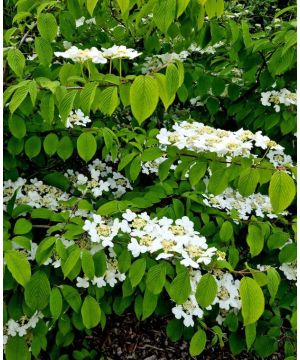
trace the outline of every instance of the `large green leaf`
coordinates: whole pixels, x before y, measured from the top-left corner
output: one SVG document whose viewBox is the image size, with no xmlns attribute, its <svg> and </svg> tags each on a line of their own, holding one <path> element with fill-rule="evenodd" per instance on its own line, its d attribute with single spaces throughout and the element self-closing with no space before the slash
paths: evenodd
<svg viewBox="0 0 300 360">
<path fill-rule="evenodd" d="M 89 295 L 85 297 L 81 310 L 81 312 L 83 323 L 87 329 L 90 329 L 95 327 L 99 324 L 101 317 L 101 310 L 99 304 L 92 296 Z"/>
<path fill-rule="evenodd" d="M 119 100 L 117 88 L 116 86 L 111 86 L 101 92 L 100 96 L 99 107 L 100 111 L 104 114 L 111 116 L 119 104 Z"/>
<path fill-rule="evenodd" d="M 153 113 L 157 105 L 159 97 L 159 92 L 157 83 L 155 79 L 147 75 L 145 76 L 141 75 L 136 77 L 130 89 L 130 100 L 132 112 L 137 121 L 141 124 Z"/>
<path fill-rule="evenodd" d="M 218 287 L 214 277 L 209 273 L 208 273 L 201 277 L 201 278 L 197 286 L 196 292 L 195 296 L 197 300 L 201 307 L 205 308 L 210 305 L 211 305 L 217 295 Z"/>
<path fill-rule="evenodd" d="M 146 285 L 149 290 L 154 294 L 159 294 L 162 290 L 166 280 L 166 267 L 164 263 L 161 263 L 150 268 L 147 274 L 146 281 Z"/>
<path fill-rule="evenodd" d="M 143 276 L 145 272 L 146 266 L 146 260 L 144 259 L 137 259 L 131 266 L 129 272 L 129 277 L 132 287 L 134 287 L 138 285 L 142 279 Z"/>
<path fill-rule="evenodd" d="M 206 342 L 206 334 L 204 330 L 200 329 L 192 336 L 191 343 L 190 342 L 189 352 L 191 356 L 197 356 L 201 354 L 205 348 Z"/>
<path fill-rule="evenodd" d="M 295 184 L 292 178 L 286 173 L 282 171 L 276 171 L 272 176 L 269 187 L 269 194 L 272 207 L 275 213 L 279 213 L 283 211 L 291 204 L 294 199 L 296 193 L 296 189 Z"/>
<path fill-rule="evenodd" d="M 57 34 L 58 27 L 54 15 L 53 15 L 49 13 L 43 13 L 38 16 L 37 21 L 37 25 L 39 32 L 43 38 L 44 38 L 50 42 L 56 38 Z"/>
<path fill-rule="evenodd" d="M 77 150 L 80 157 L 87 162 L 92 159 L 96 152 L 97 148 L 97 144 L 94 136 L 90 133 L 86 132 L 87 133 L 82 133 L 77 140 Z"/>
<path fill-rule="evenodd" d="M 255 280 L 248 277 L 243 277 L 240 283 L 240 293 L 242 304 L 242 314 L 245 326 L 256 322 L 261 316 L 264 310 L 265 305 L 265 301 L 263 293 L 260 287 Z"/>
<path fill-rule="evenodd" d="M 29 360 L 31 356 L 25 339 L 24 337 L 14 336 L 8 337 L 8 341 L 5 347 L 5 350 L 6 360 Z"/>
<path fill-rule="evenodd" d="M 25 293 L 24 295 L 26 304 L 34 310 L 41 310 L 45 308 L 48 304 L 50 299 L 50 284 L 47 275 L 42 271 L 38 271 L 33 274 L 30 280 L 25 287 Z"/>
<path fill-rule="evenodd" d="M 183 304 L 188 298 L 191 293 L 190 275 L 187 269 L 183 269 L 175 278 L 172 282 L 169 289 L 169 293 L 171 298 L 178 304 Z"/>
<path fill-rule="evenodd" d="M 15 280 L 24 287 L 28 282 L 30 280 L 31 274 L 31 268 L 25 254 L 22 253 L 15 250 L 10 250 L 5 253 L 5 261 L 8 268 Z"/>
<path fill-rule="evenodd" d="M 168 29 L 174 20 L 176 16 L 176 0 L 166 0 L 162 1 L 158 1 L 157 4 L 154 9 L 153 17 L 154 21 L 158 28 L 161 32 L 165 33 L 169 30 Z"/>
<path fill-rule="evenodd" d="M 22 77 L 24 66 L 25 68 L 25 58 L 22 52 L 18 49 L 10 49 L 7 56 L 7 60 L 10 67 L 15 73 L 18 77 Z"/>
<path fill-rule="evenodd" d="M 257 225 L 249 225 L 248 230 L 248 234 L 246 240 L 250 248 L 250 252 L 252 257 L 256 256 L 261 253 L 262 250 L 264 246 L 264 237 L 262 231 L 262 229 Z"/>
</svg>

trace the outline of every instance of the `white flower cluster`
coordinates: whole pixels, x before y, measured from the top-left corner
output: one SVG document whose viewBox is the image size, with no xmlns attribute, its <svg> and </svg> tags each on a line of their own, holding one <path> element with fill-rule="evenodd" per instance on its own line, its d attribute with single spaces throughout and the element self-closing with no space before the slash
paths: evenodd
<svg viewBox="0 0 300 360">
<path fill-rule="evenodd" d="M 204 199 L 203 201 L 205 205 L 216 208 L 221 210 L 225 210 L 228 215 L 232 216 L 236 216 L 240 219 L 245 220 L 249 219 L 249 218 L 254 211 L 255 215 L 262 218 L 266 216 L 271 219 L 279 216 L 273 213 L 272 207 L 270 202 L 270 198 L 266 195 L 263 195 L 259 193 L 253 194 L 247 197 L 242 196 L 239 192 L 231 188 L 227 188 L 223 193 L 219 195 L 207 194 L 202 194 Z M 288 213 L 286 211 L 281 213 L 281 215 L 285 215 Z"/>
<path fill-rule="evenodd" d="M 200 263 L 208 265 L 216 254 L 218 258 L 224 258 L 225 254 L 218 252 L 216 248 L 212 247 L 208 248 L 205 237 L 201 236 L 194 228 L 194 224 L 185 216 L 174 221 L 171 219 L 164 217 L 160 219 L 155 218 L 151 220 L 147 213 L 136 214 L 128 210 L 122 216 L 128 222 L 130 229 L 130 241 L 128 248 L 134 257 L 138 257 L 141 253 L 157 253 L 156 260 L 172 258 L 176 257 L 181 259 L 180 263 L 187 267 L 200 268 Z"/>
<path fill-rule="evenodd" d="M 76 28 L 83 26 L 84 24 L 88 24 L 88 25 L 92 24 L 96 25 L 96 19 L 94 17 L 89 19 L 86 19 L 83 15 L 81 18 L 77 19 L 76 20 Z"/>
<path fill-rule="evenodd" d="M 53 54 L 57 57 L 62 57 L 68 59 L 70 59 L 75 62 L 80 62 L 82 63 L 90 59 L 93 63 L 102 64 L 107 63 L 107 59 L 133 59 L 141 54 L 134 50 L 135 49 L 127 48 L 124 46 L 119 46 L 115 45 L 110 48 L 103 48 L 102 51 L 98 50 L 95 46 L 90 49 L 86 49 L 82 50 L 75 46 L 72 46 L 63 52 L 56 52 Z"/>
<path fill-rule="evenodd" d="M 100 64 L 104 64 L 107 63 L 107 59 L 103 57 L 103 56 L 102 52 L 95 47 L 93 47 L 90 49 L 86 49 L 82 50 L 75 46 L 71 46 L 70 48 L 63 52 L 54 52 L 55 57 L 62 57 L 66 59 L 70 59 L 75 62 L 80 62 L 82 63 L 88 60 L 90 60 L 94 63 Z"/>
<path fill-rule="evenodd" d="M 131 60 L 141 55 L 143 53 L 139 53 L 135 50 L 131 48 L 127 48 L 127 47 L 122 45 L 120 46 L 114 45 L 110 48 L 102 48 L 102 53 L 105 58 L 110 59 L 129 59 Z"/>
<path fill-rule="evenodd" d="M 128 179 L 118 172 L 113 171 L 113 168 L 106 163 L 96 158 L 92 163 L 88 165 L 88 172 L 87 176 L 84 175 L 76 171 L 69 169 L 66 171 L 65 176 L 69 178 L 75 188 L 79 190 L 83 193 L 90 192 L 96 198 L 100 196 L 104 193 L 108 193 L 113 194 L 114 198 L 118 198 L 122 196 L 129 188 L 131 191 L 132 187 Z"/>
<path fill-rule="evenodd" d="M 127 233 L 130 237 L 130 241 L 128 245 L 128 249 L 134 257 L 138 257 L 142 253 L 156 253 L 156 260 L 172 258 L 176 257 L 181 259 L 180 263 L 187 267 L 200 268 L 200 264 L 208 265 L 216 255 L 218 259 L 224 259 L 225 254 L 219 251 L 214 247 L 208 247 L 205 237 L 201 236 L 194 228 L 194 224 L 186 216 L 175 221 L 171 219 L 164 217 L 160 219 L 155 218 L 151 220 L 147 213 L 137 214 L 128 209 L 122 216 L 124 220 L 114 219 L 105 219 L 99 215 L 93 215 L 93 221 L 86 220 L 83 229 L 88 232 L 92 242 L 101 244 L 102 247 L 114 247 L 113 239 L 120 233 Z"/>
<path fill-rule="evenodd" d="M 269 150 L 266 156 L 273 165 L 275 168 L 283 166 L 289 166 L 293 167 L 294 165 L 291 156 L 285 154 L 283 150 L 279 149 L 281 150 Z"/>
<path fill-rule="evenodd" d="M 218 304 L 223 316 L 231 310 L 238 311 L 241 307 L 241 303 L 239 291 L 240 281 L 233 278 L 232 274 L 219 270 L 215 270 L 212 275 L 214 276 L 218 288 L 216 297 L 212 303 L 212 305 Z M 187 301 L 181 305 L 177 305 L 171 309 L 176 319 L 183 319 L 183 322 L 186 327 L 194 326 L 194 321 L 193 317 L 196 317 L 200 319 L 203 317 L 203 310 L 199 306 L 195 297 L 197 286 L 202 276 L 201 272 L 198 270 L 192 270 L 190 273 L 190 279 L 192 292 Z M 205 310 L 211 310 L 213 306 L 209 305 Z"/>
<path fill-rule="evenodd" d="M 269 137 L 262 135 L 261 131 L 254 133 L 248 130 L 240 129 L 237 131 L 228 131 L 207 126 L 202 123 L 194 122 L 190 123 L 186 121 L 182 122 L 172 126 L 173 131 L 169 131 L 165 128 L 162 128 L 157 136 L 157 138 L 162 146 L 171 145 L 175 146 L 179 149 L 185 149 L 197 152 L 215 152 L 219 156 L 226 156 L 224 155 L 249 157 L 251 155 L 255 157 L 256 156 L 251 154 L 251 150 L 255 147 L 263 149 L 271 148 L 277 150 L 283 150 L 283 147 L 279 145 L 275 142 L 271 141 Z"/>
<path fill-rule="evenodd" d="M 16 196 L 15 207 L 21 204 L 25 204 L 30 206 L 34 208 L 39 208 L 44 207 L 56 211 L 61 208 L 60 202 L 69 200 L 69 195 L 56 187 L 44 184 L 43 182 L 35 178 L 30 180 L 28 184 L 26 179 L 22 178 L 18 178 L 15 182 L 10 180 L 4 181 L 3 190 L 3 197 L 4 207 L 6 207 L 7 203 L 12 197 L 16 190 L 18 190 Z"/>
<path fill-rule="evenodd" d="M 185 61 L 190 54 L 188 51 L 185 50 L 179 53 L 179 54 L 175 52 L 170 53 L 160 54 L 154 55 L 150 57 L 146 57 L 144 62 L 142 66 L 141 72 L 144 74 L 155 71 L 157 71 L 161 68 L 166 66 L 166 65 L 174 63 L 177 61 L 181 61 L 181 62 Z"/>
<path fill-rule="evenodd" d="M 222 41 L 220 41 L 212 45 L 209 45 L 204 48 L 202 48 L 196 45 L 197 44 L 192 44 L 189 48 L 188 50 L 192 53 L 194 52 L 199 53 L 202 55 L 205 54 L 214 54 L 216 53 L 216 49 L 225 45 L 226 44 Z"/>
<path fill-rule="evenodd" d="M 294 262 L 288 263 L 283 263 L 279 268 L 284 274 L 287 279 L 293 281 L 297 281 L 297 263 L 295 260 Z"/>
<path fill-rule="evenodd" d="M 76 125 L 86 127 L 86 123 L 87 124 L 91 122 L 91 120 L 87 115 L 86 117 L 82 111 L 82 110 L 79 109 L 74 111 L 71 111 L 67 119 L 66 123 L 66 127 L 69 128 L 73 128 L 73 125 Z"/>
<path fill-rule="evenodd" d="M 104 274 L 100 277 L 94 276 L 94 277 L 90 282 L 88 278 L 84 277 L 85 278 L 77 277 L 77 282 L 76 286 L 78 287 L 87 288 L 91 285 L 89 284 L 95 285 L 99 288 L 101 288 L 107 285 L 111 286 L 109 287 L 113 287 L 119 282 L 123 282 L 126 278 L 125 274 L 120 272 L 118 268 L 118 263 L 115 252 L 110 247 L 109 252 L 109 257 L 106 264 L 107 268 Z"/>
<path fill-rule="evenodd" d="M 159 70 L 162 67 L 164 67 L 169 64 L 174 63 L 177 61 L 183 62 L 193 53 L 200 53 L 201 55 L 206 54 L 213 54 L 217 51 L 215 50 L 225 44 L 221 41 L 215 44 L 202 48 L 198 46 L 194 43 L 190 45 L 190 47 L 186 50 L 184 50 L 179 53 L 173 52 L 171 53 L 157 54 L 150 57 L 146 57 L 141 70 L 143 74 Z"/>
<path fill-rule="evenodd" d="M 158 174 L 158 169 L 160 164 L 166 160 L 167 160 L 167 158 L 166 156 L 162 156 L 152 161 L 144 162 L 142 162 L 142 173 L 146 174 L 147 175 L 154 174 Z M 178 165 L 172 164 L 170 168 L 171 170 L 175 170 L 177 166 Z M 179 159 L 178 164 L 181 162 Z"/>
<path fill-rule="evenodd" d="M 25 336 L 30 329 L 35 328 L 40 319 L 43 318 L 43 314 L 39 311 L 36 311 L 32 316 L 32 317 L 28 319 L 26 315 L 22 317 L 17 321 L 10 319 L 4 326 L 4 337 L 3 341 L 5 345 L 8 339 L 8 336 L 21 336 L 19 337 Z"/>
<path fill-rule="evenodd" d="M 261 93 L 261 102 L 263 106 L 273 106 L 276 112 L 279 112 L 281 108 L 280 107 L 281 104 L 285 106 L 297 105 L 297 94 L 290 91 L 285 88 L 284 88 L 279 91 L 274 90 Z"/>
</svg>

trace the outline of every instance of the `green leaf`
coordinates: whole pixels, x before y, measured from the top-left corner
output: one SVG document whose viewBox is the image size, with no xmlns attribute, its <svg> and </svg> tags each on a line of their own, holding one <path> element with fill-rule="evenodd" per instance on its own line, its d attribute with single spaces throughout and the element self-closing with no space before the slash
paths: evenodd
<svg viewBox="0 0 300 360">
<path fill-rule="evenodd" d="M 267 244 L 270 250 L 273 250 L 282 247 L 288 240 L 290 236 L 289 234 L 282 231 L 280 231 L 271 235 L 268 239 Z"/>
<path fill-rule="evenodd" d="M 59 141 L 59 140 L 56 134 L 54 133 L 49 133 L 45 138 L 43 143 L 43 147 L 46 154 L 51 157 L 52 156 L 56 153 L 58 147 Z"/>
<path fill-rule="evenodd" d="M 98 83 L 94 82 L 88 82 L 85 86 L 80 93 L 80 107 L 85 114 L 89 114 L 92 104 L 95 98 L 96 91 L 97 89 Z"/>
<path fill-rule="evenodd" d="M 100 250 L 93 255 L 93 260 L 94 264 L 95 274 L 98 278 L 99 277 L 103 276 L 107 268 L 107 261 L 105 253 L 103 250 Z M 118 264 L 119 266 L 119 261 Z"/>
<path fill-rule="evenodd" d="M 41 65 L 49 66 L 47 65 L 51 64 L 53 56 L 53 51 L 50 42 L 46 39 L 42 37 L 36 37 L 35 40 L 35 49 L 39 59 Z"/>
<path fill-rule="evenodd" d="M 249 225 L 248 228 L 248 234 L 246 240 L 250 248 L 250 252 L 252 257 L 256 256 L 260 254 L 264 246 L 264 237 L 262 231 L 260 227 L 256 225 Z"/>
<path fill-rule="evenodd" d="M 296 193 L 296 189 L 295 184 L 292 178 L 286 173 L 282 171 L 276 171 L 272 176 L 269 187 L 269 194 L 272 207 L 275 213 L 279 213 L 283 211 L 291 204 L 294 199 Z"/>
<path fill-rule="evenodd" d="M 153 13 L 153 19 L 156 25 L 161 32 L 166 33 L 167 33 L 168 29 L 174 20 L 176 16 L 176 0 L 165 0 L 163 1 L 159 1 L 155 7 Z"/>
<path fill-rule="evenodd" d="M 175 17 L 179 18 L 182 13 L 183 15 L 183 13 L 187 7 L 190 1 L 191 0 L 177 0 L 177 16 Z"/>
<path fill-rule="evenodd" d="M 221 227 L 219 234 L 221 241 L 225 242 L 229 242 L 233 237 L 234 232 L 233 231 L 233 227 L 231 223 L 232 222 L 226 221 L 225 220 Z"/>
<path fill-rule="evenodd" d="M 10 250 L 5 253 L 5 261 L 8 268 L 14 279 L 20 284 L 24 287 L 28 282 L 30 280 L 31 274 L 31 268 L 25 254 L 22 253 L 15 250 Z"/>
<path fill-rule="evenodd" d="M 18 219 L 14 226 L 14 234 L 19 235 L 26 234 L 31 231 L 32 227 L 32 226 L 31 222 L 23 218 L 19 219 Z"/>
<path fill-rule="evenodd" d="M 198 184 L 201 179 L 202 179 L 206 172 L 207 167 L 207 163 L 205 162 L 198 161 L 192 166 L 189 172 L 189 180 L 192 186 L 194 186 Z"/>
<path fill-rule="evenodd" d="M 159 165 L 158 174 L 159 172 L 159 177 L 160 181 L 164 181 L 168 176 L 170 171 L 170 168 L 174 161 L 173 159 L 167 159 Z"/>
<path fill-rule="evenodd" d="M 90 329 L 95 327 L 99 324 L 101 317 L 101 310 L 99 304 L 92 296 L 89 295 L 85 297 L 81 310 L 81 312 L 83 323 L 87 329 Z"/>
<path fill-rule="evenodd" d="M 56 38 L 57 34 L 58 27 L 54 15 L 53 15 L 49 13 L 42 13 L 38 16 L 37 21 L 37 27 L 41 36 L 50 42 Z"/>
<path fill-rule="evenodd" d="M 117 0 L 117 2 L 121 10 L 122 15 L 124 15 L 129 8 L 130 2 L 129 0 Z"/>
<path fill-rule="evenodd" d="M 111 86 L 101 92 L 100 96 L 99 107 L 100 111 L 104 114 L 111 116 L 114 111 L 115 111 L 119 104 L 119 100 L 117 88 L 116 86 Z"/>
<path fill-rule="evenodd" d="M 242 314 L 245 326 L 256 322 L 261 316 L 264 310 L 265 305 L 265 301 L 263 293 L 260 287 L 257 282 L 252 279 L 248 277 L 241 278 L 240 287 L 240 293 L 242 304 Z"/>
<path fill-rule="evenodd" d="M 158 295 L 151 293 L 147 288 L 144 294 L 142 309 L 142 320 L 144 320 L 150 316 L 155 311 L 157 304 L 158 299 Z"/>
<path fill-rule="evenodd" d="M 41 241 L 39 245 L 38 246 L 35 257 L 35 259 L 39 265 L 43 264 L 52 254 L 53 249 L 55 245 L 57 238 L 57 237 L 52 236 L 54 237 L 49 237 Z"/>
<path fill-rule="evenodd" d="M 189 352 L 191 356 L 197 356 L 201 354 L 205 348 L 207 337 L 206 339 L 206 334 L 204 330 L 200 329 L 193 335 L 193 336 L 190 343 Z"/>
<path fill-rule="evenodd" d="M 271 298 L 270 303 L 274 303 L 273 302 L 276 296 L 280 282 L 280 276 L 277 271 L 273 268 L 272 267 L 267 269 L 267 285 Z"/>
<path fill-rule="evenodd" d="M 41 146 L 42 146 L 40 137 L 36 136 L 31 136 L 30 138 L 26 140 L 25 145 L 25 152 L 27 156 L 31 159 L 35 157 L 39 154 L 41 150 Z"/>
<path fill-rule="evenodd" d="M 175 95 L 177 90 L 179 86 L 179 75 L 177 67 L 173 64 L 169 64 L 167 67 L 166 74 L 166 86 L 169 99 L 170 98 L 174 95 Z"/>
<path fill-rule="evenodd" d="M 18 139 L 22 139 L 26 134 L 26 125 L 24 119 L 20 117 L 17 115 L 12 115 L 9 119 L 8 123 L 9 129 L 13 136 Z"/>
<path fill-rule="evenodd" d="M 156 147 L 151 147 L 153 148 L 146 149 L 141 155 L 141 159 L 143 162 L 152 161 L 162 156 L 163 152 L 162 150 Z"/>
<path fill-rule="evenodd" d="M 164 263 L 161 263 L 150 268 L 147 274 L 146 281 L 146 287 L 154 294 L 160 294 L 164 286 L 166 279 L 166 267 Z"/>
<path fill-rule="evenodd" d="M 78 291 L 74 288 L 71 286 L 67 285 L 63 285 L 61 289 L 62 293 L 64 297 L 67 302 L 75 312 L 79 312 L 79 311 L 81 307 L 81 298 Z"/>
<path fill-rule="evenodd" d="M 144 259 L 139 259 L 132 263 L 132 264 L 129 271 L 129 277 L 132 287 L 134 287 L 138 285 L 142 279 L 146 269 L 146 260 Z"/>
<path fill-rule="evenodd" d="M 131 163 L 129 171 L 130 177 L 131 180 L 134 181 L 136 180 L 140 172 L 142 167 L 141 162 L 141 156 L 137 156 Z"/>
<path fill-rule="evenodd" d="M 297 247 L 295 243 L 292 243 L 287 245 L 282 248 L 279 254 L 279 259 L 280 263 L 289 263 L 294 261 L 297 257 Z"/>
<path fill-rule="evenodd" d="M 13 114 L 18 107 L 22 104 L 27 95 L 29 91 L 29 89 L 27 85 L 26 85 L 19 87 L 14 93 L 9 104 L 9 109 L 12 114 Z"/>
<path fill-rule="evenodd" d="M 239 178 L 238 185 L 238 190 L 240 194 L 244 196 L 248 196 L 254 193 L 255 190 L 259 181 L 259 173 L 258 169 L 249 168 L 251 169 L 247 169 L 242 172 Z"/>
<path fill-rule="evenodd" d="M 10 67 L 15 73 L 18 77 L 22 77 L 23 72 L 25 65 L 25 58 L 22 52 L 18 49 L 11 49 L 8 51 L 7 60 Z"/>
<path fill-rule="evenodd" d="M 80 157 L 87 162 L 91 160 L 95 154 L 97 149 L 97 144 L 94 136 L 90 133 L 86 132 L 87 133 L 82 133 L 77 140 L 77 150 Z"/>
<path fill-rule="evenodd" d="M 122 170 L 125 167 L 130 163 L 135 156 L 137 156 L 137 153 L 133 152 L 133 153 L 128 154 L 121 158 L 121 160 L 119 164 L 118 165 L 118 171 Z"/>
<path fill-rule="evenodd" d="M 44 93 L 41 99 L 40 107 L 40 111 L 41 115 L 46 122 L 50 124 L 52 124 L 52 123 L 54 119 L 54 99 L 53 95 L 49 93 Z"/>
<path fill-rule="evenodd" d="M 73 144 L 71 139 L 69 136 L 65 135 L 60 140 L 57 147 L 57 154 L 61 159 L 65 161 L 69 158 L 70 158 L 73 152 Z"/>
<path fill-rule="evenodd" d="M 85 249 L 83 249 L 82 252 L 81 260 L 82 264 L 82 269 L 86 277 L 90 279 L 93 279 L 95 274 L 95 268 L 94 264 L 93 257 L 89 251 Z"/>
<path fill-rule="evenodd" d="M 50 295 L 50 308 L 51 314 L 54 320 L 60 319 L 58 318 L 60 317 L 62 310 L 62 304 L 63 304 L 62 300 L 62 296 L 60 291 L 59 288 L 53 288 Z"/>
<path fill-rule="evenodd" d="M 158 87 L 159 91 L 159 96 L 162 101 L 164 105 L 165 110 L 166 112 L 168 108 L 175 98 L 175 94 L 173 94 L 170 98 L 167 88 L 167 81 L 166 76 L 160 73 L 155 73 L 154 75 L 157 82 Z"/>
<path fill-rule="evenodd" d="M 64 264 L 62 266 L 62 270 L 65 278 L 69 275 L 75 266 L 77 262 L 80 257 L 81 252 L 79 248 L 77 247 L 75 247 L 68 257 Z"/>
<path fill-rule="evenodd" d="M 31 356 L 25 339 L 24 337 L 19 337 L 18 335 L 16 336 L 10 336 L 7 343 L 5 347 L 5 350 L 6 360 L 29 360 Z"/>
<path fill-rule="evenodd" d="M 245 334 L 247 347 L 247 351 L 249 351 L 251 347 L 255 340 L 256 336 L 256 323 L 253 323 L 246 326 L 245 327 Z"/>
<path fill-rule="evenodd" d="M 147 75 L 145 76 L 141 75 L 136 77 L 130 89 L 130 97 L 131 109 L 134 116 L 137 120 L 140 125 L 153 113 L 157 105 L 159 97 L 159 92 L 157 83 L 155 79 Z"/>
<path fill-rule="evenodd" d="M 69 92 L 64 96 L 59 104 L 59 111 L 61 118 L 62 123 L 65 125 L 66 123 L 66 121 L 69 115 L 72 110 L 74 101 L 77 94 L 77 91 L 75 90 L 70 92 Z"/>
<path fill-rule="evenodd" d="M 183 324 L 181 320 L 173 319 L 169 321 L 168 322 L 166 330 L 166 331 L 168 338 L 169 338 L 174 342 L 178 341 L 181 337 L 183 332 Z"/>
<path fill-rule="evenodd" d="M 41 310 L 45 308 L 48 304 L 50 299 L 50 292 L 51 290 L 49 281 L 47 275 L 42 271 L 38 271 L 33 274 L 31 278 L 25 287 L 25 291 L 24 295 L 25 301 L 28 306 L 34 310 Z"/>
<path fill-rule="evenodd" d="M 227 170 L 218 170 L 214 172 L 213 173 L 209 180 L 208 187 L 208 192 L 214 194 L 214 195 L 218 195 L 220 194 L 227 188 L 228 184 L 228 173 L 225 171 Z"/>
<path fill-rule="evenodd" d="M 210 305 L 211 305 L 215 298 L 217 294 L 218 290 L 218 286 L 216 282 L 214 277 L 209 273 L 208 273 L 201 277 L 201 278 L 197 286 L 197 287 L 195 295 L 197 301 L 200 305 L 201 307 L 205 308 Z"/>
<path fill-rule="evenodd" d="M 111 130 L 107 128 L 103 128 L 102 131 L 103 136 L 105 145 L 107 149 L 107 150 L 111 150 L 113 143 L 114 135 L 111 131 Z"/>
<path fill-rule="evenodd" d="M 98 2 L 98 0 L 87 0 L 86 4 L 87 8 L 88 11 L 91 17 L 93 16 L 93 13 L 96 6 Z"/>
<path fill-rule="evenodd" d="M 178 304 L 183 304 L 188 298 L 191 293 L 192 289 L 191 290 L 190 278 L 189 273 L 187 269 L 183 269 L 175 278 L 172 282 L 170 286 L 169 293 L 170 297 Z"/>
</svg>

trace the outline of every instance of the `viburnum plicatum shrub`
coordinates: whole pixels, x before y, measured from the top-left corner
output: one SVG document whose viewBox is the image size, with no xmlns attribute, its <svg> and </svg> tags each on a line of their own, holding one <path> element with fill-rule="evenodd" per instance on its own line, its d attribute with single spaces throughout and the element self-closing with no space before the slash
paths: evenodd
<svg viewBox="0 0 300 360">
<path fill-rule="evenodd" d="M 296 26 L 294 1 L 232 1 L 224 4 L 223 0 L 102 0 L 71 0 L 65 1 L 11 0 L 6 2 L 4 10 L 4 222 L 4 349 L 7 360 L 49 357 L 53 359 L 95 359 L 102 355 L 89 346 L 88 337 L 102 332 L 111 314 L 121 315 L 130 309 L 140 321 L 152 316 L 163 316 L 169 320 L 165 331 L 172 341 L 183 339 L 190 341 L 190 356 L 197 356 L 206 348 L 227 346 L 234 356 L 244 351 L 249 358 L 265 358 L 280 351 L 287 360 L 295 359 L 296 303 L 296 214 L 295 206 L 296 178 L 295 150 L 296 140 Z"/>
</svg>

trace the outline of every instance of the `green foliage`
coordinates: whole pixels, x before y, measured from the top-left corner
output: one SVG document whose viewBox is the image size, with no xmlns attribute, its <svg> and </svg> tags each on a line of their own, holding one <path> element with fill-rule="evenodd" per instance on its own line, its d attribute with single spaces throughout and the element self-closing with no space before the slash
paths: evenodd
<svg viewBox="0 0 300 360">
<path fill-rule="evenodd" d="M 91 337 L 100 336 L 112 316 L 125 316 L 128 310 L 142 321 L 152 316 L 168 318 L 166 332 L 171 341 L 186 340 L 190 342 L 189 354 L 195 358 L 207 348 L 224 347 L 236 356 L 268 358 L 282 352 L 287 360 L 295 359 L 296 307 L 296 155 L 296 1 L 233 2 L 220 0 L 115 0 L 70 0 L 63 2 L 28 0 L 22 1 L 7 1 L 4 7 L 3 95 L 4 187 L 3 245 L 4 255 L 4 335 L 8 337 L 4 350 L 7 360 L 36 358 L 65 359 L 95 359 L 98 355 Z M 22 336 L 8 334 L 8 321 L 30 325 Z M 163 226 L 146 227 L 149 218 Z M 231 134 L 227 143 L 223 143 L 225 128 Z M 83 340 L 83 349 L 77 348 L 77 337 Z M 201 123 L 203 127 L 194 132 L 193 123 Z M 137 215 L 133 220 L 129 209 Z"/>
</svg>

